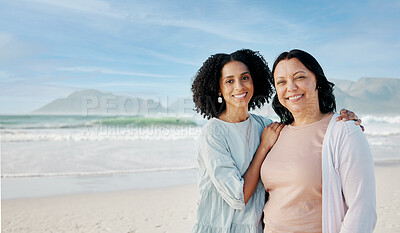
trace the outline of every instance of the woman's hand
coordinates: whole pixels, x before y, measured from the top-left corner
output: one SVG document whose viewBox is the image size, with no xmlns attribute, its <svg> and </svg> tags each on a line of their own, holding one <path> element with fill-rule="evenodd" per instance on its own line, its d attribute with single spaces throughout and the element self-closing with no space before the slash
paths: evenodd
<svg viewBox="0 0 400 233">
<path fill-rule="evenodd" d="M 267 150 L 265 151 L 269 151 L 275 143 L 280 133 L 280 132 L 284 126 L 284 124 L 283 124 L 275 122 L 264 128 L 261 138 L 260 146 L 258 146 Z"/>
<path fill-rule="evenodd" d="M 362 121 L 363 120 L 359 119 L 355 113 L 349 110 L 345 109 L 341 109 L 340 112 L 340 116 L 335 119 L 338 121 L 342 120 L 343 121 L 354 120 L 356 125 L 359 125 L 361 127 L 362 131 L 366 131 L 365 130 L 364 126 L 361 125 Z"/>
</svg>

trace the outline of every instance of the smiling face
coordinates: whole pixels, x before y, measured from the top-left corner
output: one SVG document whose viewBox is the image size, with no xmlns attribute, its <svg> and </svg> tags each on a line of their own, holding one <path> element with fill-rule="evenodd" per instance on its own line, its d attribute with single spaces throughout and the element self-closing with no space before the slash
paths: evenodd
<svg viewBox="0 0 400 233">
<path fill-rule="evenodd" d="M 318 93 L 316 86 L 316 75 L 310 71 L 296 58 L 290 58 L 292 59 L 280 61 L 277 65 L 274 72 L 274 83 L 276 88 L 276 92 L 280 103 L 290 111 L 296 119 L 296 115 L 313 114 L 319 114 L 320 112 L 319 108 Z"/>
<path fill-rule="evenodd" d="M 223 97 L 226 103 L 227 110 L 238 108 L 243 108 L 248 109 L 248 105 L 253 95 L 254 91 L 253 81 L 250 73 L 248 67 L 244 63 L 237 61 L 232 61 L 226 64 L 225 64 L 221 71 L 222 75 L 220 79 L 220 90 Z"/>
</svg>

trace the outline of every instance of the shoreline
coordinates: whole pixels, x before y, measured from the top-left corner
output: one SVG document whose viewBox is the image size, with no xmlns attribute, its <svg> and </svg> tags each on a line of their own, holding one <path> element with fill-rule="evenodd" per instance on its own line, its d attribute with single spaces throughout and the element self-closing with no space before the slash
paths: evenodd
<svg viewBox="0 0 400 233">
<path fill-rule="evenodd" d="M 187 168 L 176 170 L 164 170 L 110 173 L 100 173 L 97 175 L 74 175 L 30 176 L 13 177 L 7 175 L 1 178 L 1 184 L 2 188 L 1 195 L 1 200 L 5 200 L 46 197 L 61 196 L 79 194 L 85 194 L 109 192 L 127 191 L 160 188 L 180 185 L 193 184 L 197 184 L 197 168 Z M 380 167 L 400 167 L 400 159 L 383 159 L 374 161 L 375 168 Z M 20 190 L 29 190 L 29 192 L 24 192 Z"/>
<path fill-rule="evenodd" d="M 197 185 L 193 184 L 182 184 L 165 187 L 156 187 L 123 191 L 73 194 L 56 196 L 2 200 L 2 232 L 39 232 L 43 233 L 52 232 L 96 232 L 148 233 L 169 232 L 177 233 L 190 232 L 196 218 L 196 205 L 199 195 Z M 400 232 L 400 224 L 398 220 L 400 213 L 400 179 L 392 179 L 400 176 L 400 162 L 375 162 L 375 168 L 378 221 L 374 233 L 389 233 Z"/>
<path fill-rule="evenodd" d="M 168 187 L 173 186 L 189 184 L 193 184 L 197 182 L 197 168 L 192 169 L 172 170 L 128 173 L 112 174 L 89 176 L 54 176 L 32 177 L 1 178 L 1 200 L 8 200 L 30 198 L 52 197 L 69 195 L 82 194 L 103 193 L 108 192 L 129 191 Z"/>
</svg>

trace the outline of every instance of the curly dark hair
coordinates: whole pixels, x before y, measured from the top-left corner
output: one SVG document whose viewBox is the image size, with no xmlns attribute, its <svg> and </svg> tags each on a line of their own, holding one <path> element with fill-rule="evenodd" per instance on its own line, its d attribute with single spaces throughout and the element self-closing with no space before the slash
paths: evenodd
<svg viewBox="0 0 400 233">
<path fill-rule="evenodd" d="M 208 119 L 215 117 L 219 117 L 222 112 L 226 109 L 225 101 L 219 104 L 217 100 L 220 89 L 219 81 L 222 75 L 221 72 L 224 65 L 232 61 L 238 61 L 244 63 L 249 70 L 253 81 L 254 93 L 249 103 L 248 110 L 262 107 L 266 101 L 268 103 L 273 93 L 273 84 L 271 76 L 271 72 L 266 62 L 261 54 L 257 51 L 253 51 L 249 49 L 242 49 L 230 54 L 217 53 L 211 56 L 206 60 L 198 71 L 194 78 L 191 89 L 193 93 L 193 100 L 195 104 L 195 110 Z"/>
<path fill-rule="evenodd" d="M 273 64 L 271 82 L 274 83 L 274 73 L 277 65 L 280 61 L 284 60 L 288 60 L 293 58 L 297 58 L 308 70 L 315 74 L 317 83 L 316 82 L 316 87 L 318 90 L 318 96 L 320 111 L 325 114 L 326 113 L 336 111 L 336 104 L 335 97 L 333 93 L 333 89 L 334 85 L 331 81 L 330 83 L 325 76 L 322 68 L 316 59 L 310 54 L 304 51 L 298 49 L 294 49 L 289 52 L 284 52 L 280 54 Z M 291 124 L 294 120 L 293 116 L 290 111 L 286 108 L 280 103 L 276 94 L 273 98 L 272 106 L 274 110 L 280 118 L 283 123 L 287 124 Z"/>
</svg>

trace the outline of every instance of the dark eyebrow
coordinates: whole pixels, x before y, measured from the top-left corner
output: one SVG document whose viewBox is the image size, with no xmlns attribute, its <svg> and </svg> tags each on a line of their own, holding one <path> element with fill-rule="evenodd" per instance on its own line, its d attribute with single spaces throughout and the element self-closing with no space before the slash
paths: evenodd
<svg viewBox="0 0 400 233">
<path fill-rule="evenodd" d="M 301 70 L 296 72 L 292 75 L 294 76 L 299 73 L 307 73 Z"/>
<path fill-rule="evenodd" d="M 292 75 L 294 76 L 299 73 L 303 73 L 306 74 L 306 72 L 301 70 L 300 70 L 296 72 Z M 281 77 L 277 77 L 275 78 L 274 76 L 274 80 L 276 81 L 280 79 L 284 79 L 286 77 L 279 76 Z"/>
<path fill-rule="evenodd" d="M 230 75 L 223 78 L 223 79 L 235 77 L 232 75 Z M 250 72 L 243 72 L 243 73 L 239 75 L 241 76 L 246 74 L 250 74 Z"/>
</svg>

